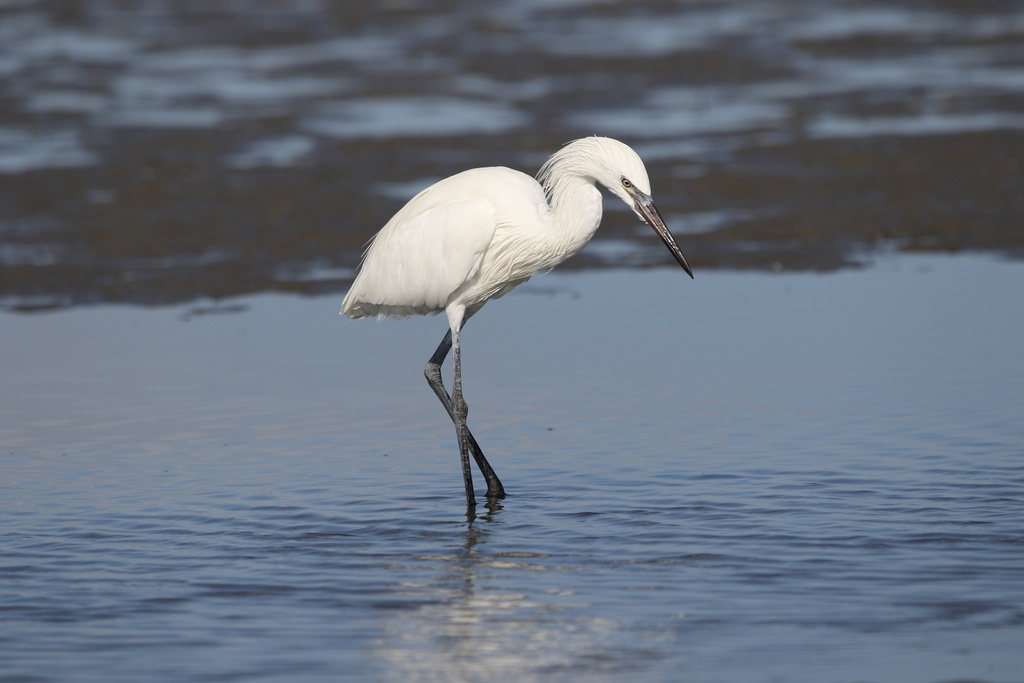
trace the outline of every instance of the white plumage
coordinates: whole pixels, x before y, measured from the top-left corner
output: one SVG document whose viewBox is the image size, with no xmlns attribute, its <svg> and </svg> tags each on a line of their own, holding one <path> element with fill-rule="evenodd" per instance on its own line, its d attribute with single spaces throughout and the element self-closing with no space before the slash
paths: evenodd
<svg viewBox="0 0 1024 683">
<path fill-rule="evenodd" d="M 351 318 L 447 312 L 450 330 L 427 366 L 427 377 L 457 426 L 468 504 L 474 502 L 468 455 L 473 455 L 488 481 L 488 495 L 497 498 L 504 491 L 465 424 L 466 405 L 462 399 L 459 336 L 464 323 L 490 299 L 500 297 L 538 272 L 548 270 L 579 252 L 597 231 L 602 215 L 602 200 L 598 183 L 632 207 L 636 213 L 653 227 L 688 274 L 693 274 L 650 197 L 650 184 L 644 164 L 630 147 L 611 138 L 592 137 L 571 142 L 553 155 L 541 168 L 537 180 L 504 166 L 468 170 L 437 182 L 415 196 L 381 229 L 367 249 L 355 281 L 344 300 L 341 312 Z M 451 397 L 440 382 L 440 363 L 454 346 L 455 386 Z"/>
</svg>

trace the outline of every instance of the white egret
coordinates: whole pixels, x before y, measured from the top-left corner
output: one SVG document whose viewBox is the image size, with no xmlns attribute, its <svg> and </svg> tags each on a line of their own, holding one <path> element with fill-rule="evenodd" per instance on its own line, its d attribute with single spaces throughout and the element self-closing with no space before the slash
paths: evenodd
<svg viewBox="0 0 1024 683">
<path fill-rule="evenodd" d="M 340 311 L 353 319 L 369 316 L 402 318 L 412 314 L 447 313 L 449 330 L 425 367 L 426 378 L 455 424 L 468 506 L 476 505 L 469 456 L 473 457 L 486 480 L 489 499 L 504 497 L 504 489 L 466 424 L 468 409 L 462 393 L 460 334 L 467 320 L 489 300 L 502 296 L 540 271 L 547 271 L 579 252 L 597 231 L 602 215 L 602 199 L 597 183 L 624 202 L 655 230 L 688 275 L 694 275 L 652 200 L 648 175 L 640 157 L 626 144 L 610 138 L 592 137 L 570 142 L 546 161 L 535 179 L 504 166 L 468 170 L 435 183 L 412 198 L 375 236 L 365 253 L 357 275 Z M 451 396 L 442 383 L 441 364 L 453 349 L 454 383 Z"/>
</svg>

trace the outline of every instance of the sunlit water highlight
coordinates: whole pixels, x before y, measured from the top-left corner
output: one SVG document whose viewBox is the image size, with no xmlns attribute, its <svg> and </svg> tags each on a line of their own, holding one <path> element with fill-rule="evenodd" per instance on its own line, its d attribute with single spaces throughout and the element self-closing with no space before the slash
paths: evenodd
<svg viewBox="0 0 1024 683">
<path fill-rule="evenodd" d="M 337 297 L 306 299 L 264 295 L 208 306 L 149 309 L 105 307 L 34 316 L 4 315 L 0 543 L 0 644 L 4 680 L 64 681 L 279 680 L 485 681 L 492 680 L 894 681 L 1018 681 L 1024 632 L 1024 364 L 1023 266 L 990 258 L 899 258 L 863 270 L 827 275 L 699 273 L 693 282 L 674 269 L 545 276 L 484 309 L 466 329 L 464 358 L 471 425 L 511 492 L 508 500 L 467 522 L 452 429 L 419 372 L 444 330 L 443 318 L 378 323 L 340 319 Z"/>
</svg>

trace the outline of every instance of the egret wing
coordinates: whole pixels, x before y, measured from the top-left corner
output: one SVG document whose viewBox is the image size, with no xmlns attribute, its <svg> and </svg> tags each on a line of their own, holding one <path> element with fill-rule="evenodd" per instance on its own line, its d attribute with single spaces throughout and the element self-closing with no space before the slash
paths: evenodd
<svg viewBox="0 0 1024 683">
<path fill-rule="evenodd" d="M 354 318 L 374 315 L 399 317 L 440 311 L 444 309 L 451 295 L 476 274 L 483 255 L 490 243 L 495 230 L 495 210 L 490 201 L 482 197 L 436 204 L 437 196 L 425 210 L 416 212 L 417 202 L 425 199 L 429 193 L 425 192 L 415 198 L 405 207 L 378 233 L 365 255 L 358 275 L 343 304 L 342 313 Z"/>
</svg>

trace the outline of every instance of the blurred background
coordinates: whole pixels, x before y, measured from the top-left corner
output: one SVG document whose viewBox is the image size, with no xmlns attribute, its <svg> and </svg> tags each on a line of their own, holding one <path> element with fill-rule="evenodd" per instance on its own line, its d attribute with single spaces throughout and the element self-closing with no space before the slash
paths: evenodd
<svg viewBox="0 0 1024 683">
<path fill-rule="evenodd" d="M 0 25 L 0 303 L 10 311 L 35 311 L 103 302 L 163 304 L 265 291 L 342 292 L 351 280 L 363 245 L 409 197 L 432 181 L 469 167 L 504 164 L 533 174 L 548 155 L 570 139 L 593 134 L 614 136 L 633 146 L 647 162 L 656 200 L 696 271 L 711 269 L 831 270 L 864 264 L 882 251 L 986 251 L 1020 258 L 1024 244 L 1024 3 L 1007 0 L 749 0 L 618 2 L 575 0 L 510 0 L 490 6 L 457 1 L 352 3 L 323 0 L 38 0 L 1 0 Z M 667 264 L 668 252 L 623 206 L 612 205 L 593 244 L 564 268 Z"/>
</svg>

